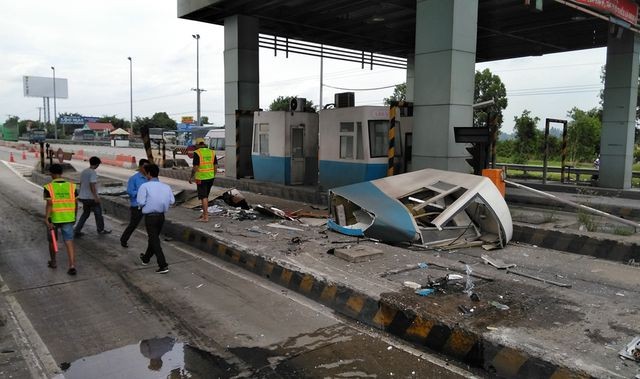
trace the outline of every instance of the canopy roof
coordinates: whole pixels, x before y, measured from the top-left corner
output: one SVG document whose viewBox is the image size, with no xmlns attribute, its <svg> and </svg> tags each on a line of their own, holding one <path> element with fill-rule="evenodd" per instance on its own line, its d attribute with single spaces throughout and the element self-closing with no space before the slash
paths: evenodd
<svg viewBox="0 0 640 379">
<path fill-rule="evenodd" d="M 125 130 L 121 128 L 118 128 L 114 130 L 109 134 L 112 135 L 129 135 L 130 133 Z"/>
<path fill-rule="evenodd" d="M 260 33 L 374 53 L 406 58 L 413 53 L 415 44 L 416 16 L 416 0 L 388 0 L 382 1 L 360 0 L 266 0 L 262 1 L 246 0 L 178 0 L 178 17 L 222 25 L 225 18 L 239 14 L 258 18 Z M 602 11 L 594 10 L 590 13 L 575 8 L 580 1 L 546 0 L 542 11 L 537 11 L 522 0 L 479 0 L 477 34 L 477 58 L 478 62 L 601 47 L 606 46 L 608 34 L 608 16 Z M 623 0 L 633 5 L 635 0 Z"/>
</svg>

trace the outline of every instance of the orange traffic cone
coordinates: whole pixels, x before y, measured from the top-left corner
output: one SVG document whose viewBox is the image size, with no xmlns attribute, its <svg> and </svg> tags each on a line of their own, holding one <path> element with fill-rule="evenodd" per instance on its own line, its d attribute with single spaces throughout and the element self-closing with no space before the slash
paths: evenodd
<svg viewBox="0 0 640 379">
<path fill-rule="evenodd" d="M 13 158 L 13 154 L 11 151 L 9 161 L 11 163 L 15 163 L 14 156 Z"/>
<path fill-rule="evenodd" d="M 22 159 L 25 160 L 27 159 L 26 154 L 26 153 L 23 149 L 22 155 Z"/>
</svg>

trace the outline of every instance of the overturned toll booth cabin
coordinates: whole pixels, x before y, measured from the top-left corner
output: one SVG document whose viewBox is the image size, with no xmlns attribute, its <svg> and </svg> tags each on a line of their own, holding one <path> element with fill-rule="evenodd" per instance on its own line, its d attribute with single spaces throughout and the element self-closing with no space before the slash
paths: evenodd
<svg viewBox="0 0 640 379">
<path fill-rule="evenodd" d="M 579 0 L 407 0 L 359 1 L 273 0 L 265 2 L 250 0 L 177 0 L 178 17 L 224 26 L 225 96 L 225 123 L 227 127 L 228 157 L 226 176 L 236 177 L 238 168 L 251 161 L 250 144 L 252 123 L 241 120 L 237 115 L 259 110 L 259 47 L 287 53 L 296 53 L 357 62 L 364 68 L 375 65 L 407 69 L 407 100 L 414 102 L 412 169 L 432 168 L 451 171 L 470 172 L 465 160 L 469 157 L 464 145 L 455 143 L 453 127 L 472 126 L 475 63 L 601 47 L 607 47 L 607 66 L 614 69 L 606 70 L 599 185 L 612 188 L 631 188 L 631 180 L 640 44 L 637 2 L 633 0 L 603 1 Z"/>
</svg>

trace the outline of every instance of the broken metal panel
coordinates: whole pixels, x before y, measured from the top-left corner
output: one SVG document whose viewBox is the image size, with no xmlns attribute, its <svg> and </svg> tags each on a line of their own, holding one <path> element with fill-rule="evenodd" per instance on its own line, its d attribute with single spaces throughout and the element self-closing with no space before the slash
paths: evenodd
<svg viewBox="0 0 640 379">
<path fill-rule="evenodd" d="M 329 194 L 332 215 L 335 215 L 335 207 L 340 204 L 344 207 L 346 219 L 340 228 L 331 228 L 339 232 L 342 228 L 359 229 L 365 236 L 392 243 L 405 242 L 427 244 L 449 240 L 457 240 L 452 235 L 459 231 L 459 238 L 469 241 L 480 238 L 485 241 L 496 242 L 502 247 L 511 239 L 513 231 L 511 216 L 505 201 L 496 187 L 488 178 L 467 174 L 431 169 L 427 169 L 332 189 Z M 434 227 L 439 231 L 447 230 L 439 235 L 433 231 Z"/>
</svg>

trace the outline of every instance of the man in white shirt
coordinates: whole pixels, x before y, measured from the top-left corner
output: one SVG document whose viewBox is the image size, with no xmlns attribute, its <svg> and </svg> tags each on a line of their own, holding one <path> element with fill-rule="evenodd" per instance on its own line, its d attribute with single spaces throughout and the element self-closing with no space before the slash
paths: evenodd
<svg viewBox="0 0 640 379">
<path fill-rule="evenodd" d="M 74 230 L 74 235 L 79 238 L 85 233 L 82 233 L 82 228 L 93 210 L 98 234 L 107 234 L 111 233 L 111 229 L 105 229 L 104 220 L 99 196 L 97 188 L 97 177 L 96 170 L 101 163 L 101 161 L 97 156 L 92 156 L 89 161 L 90 167 L 81 172 L 80 181 L 80 189 L 78 199 L 82 204 L 83 212 L 76 224 Z"/>
<path fill-rule="evenodd" d="M 141 185 L 138 190 L 137 199 L 138 206 L 140 207 L 145 218 L 145 224 L 148 236 L 148 246 L 146 252 L 139 255 L 143 265 L 147 265 L 150 261 L 151 257 L 155 255 L 159 267 L 156 271 L 157 273 L 164 274 L 169 272 L 168 265 L 166 261 L 161 247 L 160 236 L 165 218 L 165 214 L 171 205 L 175 203 L 175 199 L 171 188 L 166 184 L 160 182 L 158 178 L 159 172 L 159 167 L 155 164 L 151 164 L 146 167 L 146 171 L 149 181 Z"/>
</svg>

